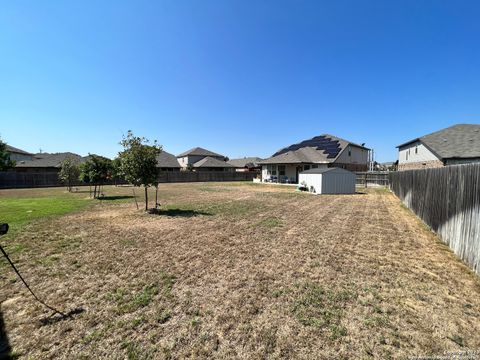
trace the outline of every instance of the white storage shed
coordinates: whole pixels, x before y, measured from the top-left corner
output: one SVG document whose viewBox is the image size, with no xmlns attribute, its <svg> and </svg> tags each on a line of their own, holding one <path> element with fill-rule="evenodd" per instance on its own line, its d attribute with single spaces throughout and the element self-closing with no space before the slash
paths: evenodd
<svg viewBox="0 0 480 360">
<path fill-rule="evenodd" d="M 306 184 L 307 189 L 312 192 L 319 194 L 355 194 L 356 174 L 341 168 L 317 168 L 304 171 L 299 174 L 299 184 Z"/>
</svg>

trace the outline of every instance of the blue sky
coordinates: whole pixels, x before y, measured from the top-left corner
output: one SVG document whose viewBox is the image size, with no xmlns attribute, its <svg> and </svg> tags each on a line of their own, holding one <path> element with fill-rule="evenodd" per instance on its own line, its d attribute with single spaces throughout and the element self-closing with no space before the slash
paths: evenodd
<svg viewBox="0 0 480 360">
<path fill-rule="evenodd" d="M 4 141 L 29 151 L 96 153 L 113 157 L 119 150 L 118 142 L 127 130 L 159 141 L 166 150 L 175 154 L 197 145 L 234 157 L 247 156 L 269 156 L 282 147 L 326 132 L 374 148 L 378 162 L 396 159 L 396 144 L 456 123 L 480 123 L 480 3 L 473 1 L 341 1 L 260 1 L 207 1 L 3 1 L 0 13 L 0 135 Z"/>
</svg>

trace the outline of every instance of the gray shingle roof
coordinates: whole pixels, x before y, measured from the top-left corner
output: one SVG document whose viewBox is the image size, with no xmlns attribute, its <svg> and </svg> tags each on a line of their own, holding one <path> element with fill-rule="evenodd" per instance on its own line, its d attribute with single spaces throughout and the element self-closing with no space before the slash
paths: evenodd
<svg viewBox="0 0 480 360">
<path fill-rule="evenodd" d="M 265 160 L 259 162 L 259 164 L 288 164 L 311 163 L 331 163 L 335 161 L 349 145 L 361 148 L 368 150 L 368 148 L 340 138 L 328 134 L 324 134 L 305 141 L 291 145 L 278 151 L 271 157 Z M 327 146 L 319 146 L 315 145 L 318 141 L 326 139 L 330 142 Z M 329 149 L 332 147 L 338 150 L 329 156 Z"/>
<path fill-rule="evenodd" d="M 258 166 L 258 162 L 264 160 L 258 157 L 244 157 L 246 158 L 232 159 L 227 162 L 237 168 L 252 167 L 256 167 Z"/>
<path fill-rule="evenodd" d="M 66 152 L 64 153 L 46 153 L 36 154 L 34 160 L 23 161 L 19 161 L 16 163 L 16 167 L 23 168 L 47 168 L 51 167 L 60 168 L 62 163 L 65 159 L 70 158 L 80 163 L 84 162 L 86 158 L 74 153 Z"/>
<path fill-rule="evenodd" d="M 396 147 L 400 148 L 413 142 L 420 141 L 436 155 L 441 159 L 452 158 L 471 158 L 480 157 L 480 124 L 458 124 L 418 138 L 417 138 Z"/>
<path fill-rule="evenodd" d="M 11 153 L 15 153 L 28 155 L 32 155 L 34 154 L 25 151 L 21 149 L 8 145 L 6 145 L 6 150 Z"/>
<path fill-rule="evenodd" d="M 202 167 L 207 168 L 207 167 L 211 168 L 215 167 L 220 168 L 233 168 L 234 166 L 224 161 L 219 160 L 215 158 L 206 156 L 208 157 L 206 157 L 193 164 L 194 169 L 195 168 L 200 168 Z"/>
<path fill-rule="evenodd" d="M 216 153 L 200 147 L 196 147 L 177 155 L 177 158 L 192 155 L 205 156 L 224 157 L 223 155 Z"/>
<path fill-rule="evenodd" d="M 157 156 L 157 167 L 162 168 L 180 168 L 180 165 L 175 155 L 172 154 L 162 150 L 162 152 L 158 155 Z"/>
</svg>

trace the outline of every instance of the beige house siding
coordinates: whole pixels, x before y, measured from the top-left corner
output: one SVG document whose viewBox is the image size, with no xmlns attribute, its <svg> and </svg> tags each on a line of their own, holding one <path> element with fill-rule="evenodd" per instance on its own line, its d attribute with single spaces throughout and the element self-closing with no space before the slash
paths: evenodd
<svg viewBox="0 0 480 360">
<path fill-rule="evenodd" d="M 368 150 L 349 145 L 345 149 L 336 160 L 335 163 L 342 164 L 356 164 L 368 166 Z"/>
</svg>

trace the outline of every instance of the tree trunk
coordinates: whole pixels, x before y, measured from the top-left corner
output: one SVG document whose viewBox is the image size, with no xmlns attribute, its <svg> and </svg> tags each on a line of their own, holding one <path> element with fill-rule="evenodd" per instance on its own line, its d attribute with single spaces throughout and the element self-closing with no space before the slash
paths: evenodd
<svg viewBox="0 0 480 360">
<path fill-rule="evenodd" d="M 135 187 L 132 188 L 134 200 L 136 205 L 137 211 L 139 208 L 139 206 L 136 198 L 135 189 L 134 191 Z"/>
<path fill-rule="evenodd" d="M 148 190 L 147 186 L 144 187 L 145 191 L 145 211 L 148 211 Z"/>
<path fill-rule="evenodd" d="M 158 184 L 156 184 L 155 189 L 156 189 L 155 196 L 155 209 L 159 208 L 158 207 Z"/>
</svg>

